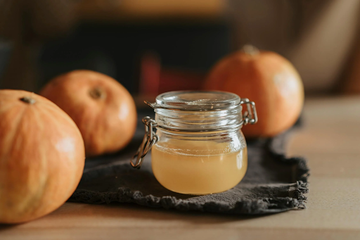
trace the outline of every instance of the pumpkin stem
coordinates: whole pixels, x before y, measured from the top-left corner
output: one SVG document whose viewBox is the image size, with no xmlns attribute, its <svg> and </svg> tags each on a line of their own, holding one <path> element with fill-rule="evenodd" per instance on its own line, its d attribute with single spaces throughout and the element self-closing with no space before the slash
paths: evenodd
<svg viewBox="0 0 360 240">
<path fill-rule="evenodd" d="M 259 54 L 260 50 L 259 52 L 259 49 L 252 45 L 244 45 L 242 49 L 242 51 L 249 55 L 254 56 L 258 54 Z"/>
<path fill-rule="evenodd" d="M 106 94 L 103 89 L 99 87 L 96 87 L 94 88 L 89 91 L 89 95 L 94 99 L 104 99 L 106 96 Z"/>
<path fill-rule="evenodd" d="M 36 101 L 36 100 L 30 97 L 23 97 L 19 99 L 19 100 L 23 102 L 31 105 L 35 103 Z"/>
</svg>

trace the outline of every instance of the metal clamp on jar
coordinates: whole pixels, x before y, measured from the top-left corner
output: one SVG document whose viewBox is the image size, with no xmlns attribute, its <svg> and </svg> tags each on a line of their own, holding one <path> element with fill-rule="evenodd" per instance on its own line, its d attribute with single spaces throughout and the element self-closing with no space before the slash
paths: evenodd
<svg viewBox="0 0 360 240">
<path fill-rule="evenodd" d="M 149 117 L 142 118 L 145 125 L 145 135 L 142 143 L 131 164 L 135 168 L 140 168 L 144 157 L 152 148 L 152 167 L 154 175 L 161 185 L 172 191 L 185 194 L 207 194 L 225 191 L 237 185 L 245 175 L 247 168 L 247 151 L 246 142 L 240 128 L 245 124 L 256 124 L 257 118 L 255 103 L 245 99 L 241 99 L 235 94 L 226 92 L 182 91 L 168 92 L 157 96 L 155 103 L 144 102 L 155 110 L 155 121 Z M 246 104 L 246 111 L 242 111 L 242 104 Z"/>
</svg>

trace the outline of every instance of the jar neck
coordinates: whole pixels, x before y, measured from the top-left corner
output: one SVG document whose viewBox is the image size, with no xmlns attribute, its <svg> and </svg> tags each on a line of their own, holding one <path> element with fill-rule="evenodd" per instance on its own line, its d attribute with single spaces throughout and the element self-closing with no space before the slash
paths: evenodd
<svg viewBox="0 0 360 240">
<path fill-rule="evenodd" d="M 168 129 L 157 126 L 156 134 L 164 134 L 170 136 L 176 136 L 194 138 L 207 138 L 212 137 L 216 138 L 221 137 L 227 135 L 237 134 L 241 133 L 240 128 L 227 129 L 214 131 L 200 131 L 196 132 L 190 131 L 181 131 Z"/>
<path fill-rule="evenodd" d="M 167 131 L 184 132 L 214 132 L 230 130 L 237 130 L 241 128 L 243 124 L 242 111 L 241 105 L 238 105 L 230 109 L 211 111 L 184 111 L 180 110 L 168 109 L 159 108 L 155 109 L 155 120 L 159 128 L 166 129 Z"/>
<path fill-rule="evenodd" d="M 245 139 L 240 129 L 223 130 L 219 131 L 207 132 L 192 132 L 174 131 L 162 128 L 158 128 L 156 133 L 159 138 L 159 142 L 165 141 L 165 139 L 174 139 L 184 141 L 205 141 L 228 142 L 235 142 L 232 144 L 238 144 L 242 146 L 246 146 Z"/>
</svg>

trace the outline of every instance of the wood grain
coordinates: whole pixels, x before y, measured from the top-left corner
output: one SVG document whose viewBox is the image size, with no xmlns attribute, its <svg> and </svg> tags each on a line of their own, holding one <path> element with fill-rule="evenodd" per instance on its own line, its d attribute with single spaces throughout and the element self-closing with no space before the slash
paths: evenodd
<svg viewBox="0 0 360 240">
<path fill-rule="evenodd" d="M 359 145 L 360 123 L 360 97 L 338 97 L 336 98 L 327 98 L 311 99 L 306 102 L 304 113 L 305 117 L 305 125 L 303 129 L 299 130 L 291 140 L 289 147 L 289 155 L 302 155 L 307 157 L 311 172 L 307 209 L 260 217 L 242 217 L 196 213 L 185 213 L 155 209 L 150 209 L 130 204 L 106 205 L 92 205 L 67 203 L 51 214 L 35 221 L 20 225 L 0 227 L 0 240 L 15 239 L 156 239 L 284 239 L 360 239 L 360 149 Z"/>
</svg>

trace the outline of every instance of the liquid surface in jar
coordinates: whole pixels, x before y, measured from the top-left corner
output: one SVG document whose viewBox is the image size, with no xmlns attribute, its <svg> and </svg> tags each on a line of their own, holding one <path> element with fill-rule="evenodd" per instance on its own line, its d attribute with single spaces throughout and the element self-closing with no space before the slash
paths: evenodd
<svg viewBox="0 0 360 240">
<path fill-rule="evenodd" d="M 198 195 L 222 192 L 227 190 L 238 184 L 245 175 L 247 168 L 247 147 L 234 149 L 229 142 L 203 141 L 185 141 L 173 139 L 166 142 L 162 142 L 157 144 L 152 147 L 152 168 L 155 176 L 161 185 L 172 191 L 185 194 L 194 194 Z"/>
</svg>

